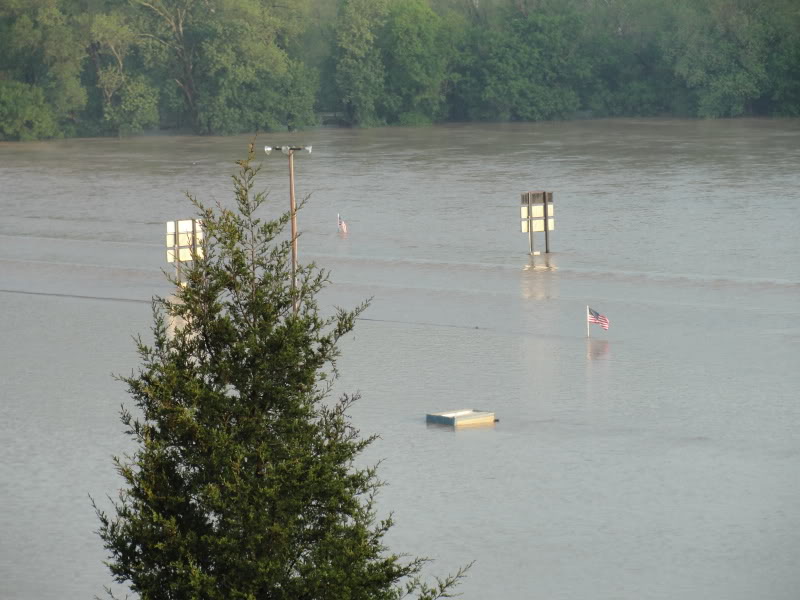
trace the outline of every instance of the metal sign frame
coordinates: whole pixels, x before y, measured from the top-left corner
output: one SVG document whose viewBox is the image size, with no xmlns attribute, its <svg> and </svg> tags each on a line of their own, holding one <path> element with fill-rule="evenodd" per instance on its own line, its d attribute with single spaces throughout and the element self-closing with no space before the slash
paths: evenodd
<svg viewBox="0 0 800 600">
<path fill-rule="evenodd" d="M 554 230 L 555 226 L 553 200 L 553 193 L 544 191 L 534 191 L 521 193 L 521 207 L 520 211 L 521 223 L 521 232 L 528 233 L 529 243 L 529 251 L 531 255 L 535 254 L 533 232 L 545 232 L 545 252 L 550 253 L 549 238 L 549 233 Z"/>
<path fill-rule="evenodd" d="M 204 238 L 202 225 L 202 221 L 197 219 L 171 220 L 166 223 L 166 258 L 168 263 L 175 263 L 176 269 L 176 276 L 179 282 L 181 281 L 181 274 L 180 263 L 192 261 L 194 257 L 203 258 L 203 242 Z"/>
</svg>

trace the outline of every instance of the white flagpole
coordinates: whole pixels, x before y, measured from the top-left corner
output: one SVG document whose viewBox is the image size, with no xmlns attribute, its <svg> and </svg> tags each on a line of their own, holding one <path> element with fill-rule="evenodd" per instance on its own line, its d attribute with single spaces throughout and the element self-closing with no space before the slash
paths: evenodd
<svg viewBox="0 0 800 600">
<path fill-rule="evenodd" d="M 590 332 L 589 313 L 589 308 L 587 304 L 586 309 L 586 318 L 587 334 L 587 338 L 591 337 L 590 336 Z"/>
</svg>

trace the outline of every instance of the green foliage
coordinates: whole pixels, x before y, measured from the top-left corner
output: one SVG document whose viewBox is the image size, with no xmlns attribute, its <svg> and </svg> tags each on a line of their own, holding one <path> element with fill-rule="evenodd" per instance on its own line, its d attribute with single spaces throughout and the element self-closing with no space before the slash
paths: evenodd
<svg viewBox="0 0 800 600">
<path fill-rule="evenodd" d="M 46 102 L 44 94 L 40 88 L 13 81 L 0 81 L 0 140 L 15 141 L 25 141 L 59 136 L 59 130 L 57 126 L 55 117 Z"/>
<path fill-rule="evenodd" d="M 61 129 L 68 133 L 73 131 L 77 115 L 86 103 L 87 94 L 80 81 L 82 65 L 85 56 L 84 45 L 76 19 L 63 9 L 73 3 L 66 0 L 38 0 L 31 2 L 11 2 L 5 7 L 0 45 L 0 71 L 6 71 L 10 79 L 33 85 L 42 90 L 52 113 Z"/>
<path fill-rule="evenodd" d="M 120 135 L 137 133 L 158 124 L 158 91 L 142 73 L 131 73 L 130 57 L 136 50 L 137 36 L 133 30 L 130 17 L 122 12 L 93 15 L 88 23 L 88 34 L 91 41 L 88 49 L 94 69 L 94 78 L 95 86 L 101 95 L 101 107 L 104 124 L 108 130 Z"/>
<path fill-rule="evenodd" d="M 158 124 L 158 95 L 155 89 L 141 76 L 125 79 L 119 92 L 119 99 L 117 103 L 107 105 L 104 117 L 121 135 L 137 133 L 154 126 Z"/>
<path fill-rule="evenodd" d="M 296 285 L 291 270 L 291 242 L 281 235 L 290 215 L 267 221 L 261 218 L 266 195 L 254 191 L 253 145 L 234 179 L 236 208 L 208 207 L 195 200 L 205 233 L 204 252 L 184 269 L 185 286 L 179 286 L 173 299 L 154 299 L 153 345 L 137 342 L 141 363 L 139 371 L 121 379 L 126 382 L 136 406 L 136 413 L 123 409 L 122 420 L 134 442 L 135 452 L 114 462 L 125 483 L 110 515 L 98 509 L 99 533 L 110 555 L 109 567 L 116 582 L 127 585 L 143 600 L 175 598 L 233 599 L 397 599 L 410 592 L 425 600 L 446 596 L 464 574 L 463 569 L 430 588 L 416 577 L 425 559 L 408 560 L 387 551 L 382 541 L 393 520 L 376 520 L 375 496 L 380 486 L 375 467 L 355 467 L 355 459 L 374 437 L 362 438 L 346 414 L 357 396 L 347 394 L 330 399 L 331 385 L 337 376 L 338 341 L 350 331 L 366 304 L 323 317 L 315 298 L 329 278 L 312 264 L 298 266 Z"/>
<path fill-rule="evenodd" d="M 177 113 L 178 122 L 189 122 L 198 133 L 226 133 L 314 125 L 313 107 L 316 93 L 316 78 L 311 71 L 288 55 L 286 47 L 301 32 L 307 10 L 307 3 L 274 4 L 256 0 L 229 0 L 217 2 L 210 10 L 205 0 L 133 0 L 140 8 L 142 35 L 147 44 L 143 51 L 147 61 L 154 65 L 153 79 L 164 79 L 178 86 L 181 103 L 173 90 L 162 89 L 168 111 Z"/>
<path fill-rule="evenodd" d="M 503 30 L 475 30 L 461 56 L 461 75 L 452 98 L 466 118 L 484 120 L 536 120 L 566 117 L 579 108 L 579 98 L 576 90 L 587 70 L 587 64 L 577 45 L 579 22 L 575 15 L 565 14 L 544 15 L 533 13 L 527 16 L 517 16 L 509 20 L 507 28 Z"/>
<path fill-rule="evenodd" d="M 767 59 L 766 69 L 769 75 L 769 81 L 758 107 L 758 114 L 767 114 L 796 117 L 800 116 L 800 9 L 794 13 L 794 19 L 774 19 L 773 40 L 774 46 Z"/>
<path fill-rule="evenodd" d="M 665 46 L 665 55 L 672 59 L 674 71 L 696 98 L 696 115 L 702 117 L 727 117 L 753 113 L 752 103 L 759 99 L 768 83 L 767 63 L 771 51 L 770 30 L 767 20 L 770 3 L 755 3 L 744 0 L 716 0 L 708 4 L 697 4 L 685 1 L 676 6 L 676 24 L 675 35 Z"/>
<path fill-rule="evenodd" d="M 386 84 L 383 102 L 386 120 L 391 123 L 418 124 L 440 119 L 444 110 L 446 70 L 447 66 L 447 47 L 442 21 L 423 0 L 394 1 L 390 6 L 386 24 L 381 37 L 386 78 Z"/>
<path fill-rule="evenodd" d="M 200 132 L 234 133 L 242 131 L 269 130 L 290 127 L 301 127 L 316 123 L 313 108 L 317 85 L 315 74 L 301 63 L 290 58 L 284 50 L 274 43 L 264 44 L 264 33 L 276 25 L 262 19 L 258 13 L 242 13 L 237 10 L 209 25 L 211 33 L 203 43 L 200 55 L 200 75 L 196 78 L 198 91 L 197 110 L 198 128 Z"/>
<path fill-rule="evenodd" d="M 159 71 L 172 83 L 179 87 L 183 102 L 183 111 L 193 126 L 198 127 L 198 93 L 196 79 L 198 73 L 197 64 L 200 58 L 200 47 L 210 34 L 208 24 L 213 19 L 206 3 L 202 0 L 130 0 L 137 11 L 138 34 L 147 45 L 152 46 L 146 51 L 152 56 L 157 56 Z"/>
<path fill-rule="evenodd" d="M 317 74 L 318 82 L 318 90 L 315 100 L 317 109 L 322 112 L 334 112 L 339 108 L 338 93 L 335 77 L 336 53 L 336 19 L 338 0 L 316 0 L 312 5 L 307 26 L 302 36 L 298 36 L 296 53 L 290 53 L 295 59 L 300 61 L 309 69 Z"/>
<path fill-rule="evenodd" d="M 580 35 L 582 52 L 589 64 L 589 75 L 582 78 L 580 89 L 582 107 L 596 116 L 649 116 L 665 114 L 675 110 L 673 98 L 680 93 L 682 86 L 663 59 L 658 46 L 661 35 L 672 35 L 668 30 L 671 25 L 668 5 L 660 0 L 639 0 L 635 2 L 610 2 L 601 4 L 583 19 L 583 28 Z"/>
<path fill-rule="evenodd" d="M 336 120 L 355 126 L 428 123 L 445 120 L 534 120 L 570 117 L 578 111 L 598 116 L 670 115 L 713 118 L 746 115 L 800 115 L 800 11 L 796 0 L 485 0 L 177 0 L 1 0 L 0 5 L 0 81 L 18 82 L 41 89 L 59 134 L 120 134 L 158 126 L 212 134 L 305 127 L 319 122 L 314 110 L 337 114 Z"/>
<path fill-rule="evenodd" d="M 287 58 L 283 71 L 278 73 L 257 69 L 252 72 L 252 76 L 244 79 L 237 85 L 226 85 L 209 94 L 204 94 L 198 104 L 199 128 L 200 133 L 234 133 L 242 131 L 265 131 L 300 128 L 315 124 L 316 116 L 313 109 L 317 81 L 316 74 L 300 63 Z M 230 83 L 230 78 L 221 78 L 220 82 Z"/>
<path fill-rule="evenodd" d="M 379 124 L 382 120 L 379 116 L 378 107 L 384 93 L 385 68 L 378 43 L 388 8 L 387 0 L 341 0 L 337 28 L 337 40 L 336 81 L 346 121 L 351 124 L 365 126 Z"/>
</svg>

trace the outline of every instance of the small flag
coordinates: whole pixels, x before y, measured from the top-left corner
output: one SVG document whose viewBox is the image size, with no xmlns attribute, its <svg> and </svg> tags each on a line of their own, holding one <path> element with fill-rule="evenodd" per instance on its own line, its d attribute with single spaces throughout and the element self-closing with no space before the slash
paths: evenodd
<svg viewBox="0 0 800 600">
<path fill-rule="evenodd" d="M 345 221 L 341 219 L 340 215 L 338 214 L 337 213 L 338 228 L 338 232 L 346 234 L 347 232 L 347 225 Z"/>
<path fill-rule="evenodd" d="M 592 309 L 587 307 L 588 310 L 587 315 L 588 322 L 591 323 L 600 324 L 603 329 L 608 330 L 610 324 L 608 318 L 600 314 L 596 311 Z"/>
</svg>

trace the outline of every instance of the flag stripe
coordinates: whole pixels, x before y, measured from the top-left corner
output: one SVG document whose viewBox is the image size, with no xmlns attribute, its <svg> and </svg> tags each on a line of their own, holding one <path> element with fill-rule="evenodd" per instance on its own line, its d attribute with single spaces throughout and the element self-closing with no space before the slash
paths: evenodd
<svg viewBox="0 0 800 600">
<path fill-rule="evenodd" d="M 589 323 L 593 323 L 601 325 L 602 329 L 608 330 L 610 324 L 609 320 L 605 316 L 590 308 L 589 307 L 587 318 Z"/>
</svg>

